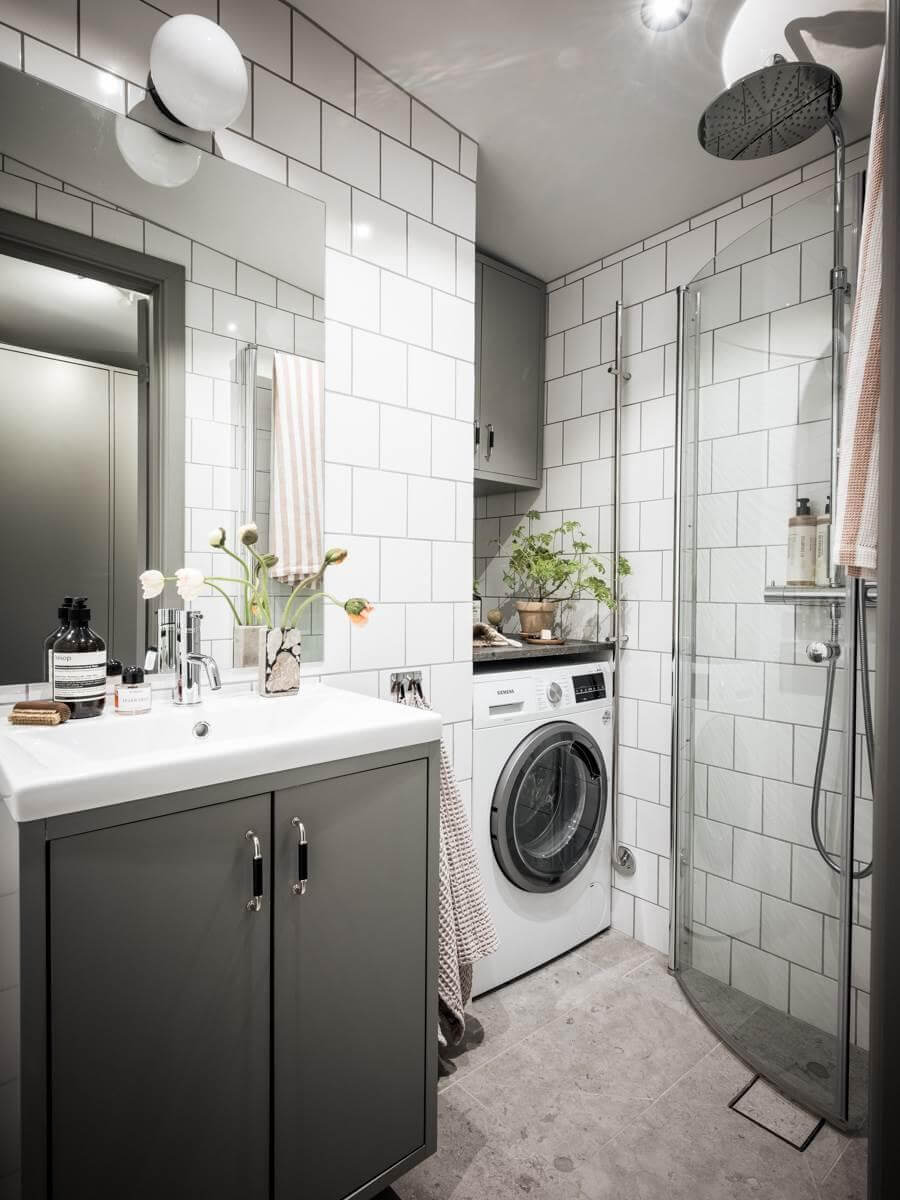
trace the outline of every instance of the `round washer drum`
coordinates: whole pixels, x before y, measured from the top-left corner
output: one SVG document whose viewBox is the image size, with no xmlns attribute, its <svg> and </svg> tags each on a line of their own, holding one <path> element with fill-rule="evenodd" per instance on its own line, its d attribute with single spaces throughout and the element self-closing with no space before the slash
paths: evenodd
<svg viewBox="0 0 900 1200">
<path fill-rule="evenodd" d="M 583 728 L 565 720 L 541 726 L 522 740 L 505 765 L 495 789 L 491 813 L 491 833 L 494 855 L 505 876 L 517 887 L 528 892 L 556 891 L 571 882 L 586 866 L 599 840 L 606 815 L 608 788 L 606 765 L 596 740 Z"/>
</svg>

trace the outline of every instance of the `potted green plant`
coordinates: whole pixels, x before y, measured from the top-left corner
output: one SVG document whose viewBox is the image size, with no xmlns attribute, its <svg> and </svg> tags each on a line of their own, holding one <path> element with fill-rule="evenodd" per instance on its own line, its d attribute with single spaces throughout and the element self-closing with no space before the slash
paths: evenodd
<svg viewBox="0 0 900 1200">
<path fill-rule="evenodd" d="M 543 629 L 554 627 L 556 603 L 589 595 L 610 609 L 615 607 L 613 592 L 606 578 L 606 568 L 585 538 L 580 521 L 568 520 L 551 529 L 535 532 L 534 525 L 542 514 L 532 510 L 526 514 L 526 522 L 513 531 L 508 565 L 503 575 L 504 582 L 515 600 L 523 635 L 539 635 Z M 619 577 L 630 574 L 630 564 L 620 555 L 618 562 Z M 565 538 L 570 539 L 571 550 L 563 551 Z"/>
</svg>

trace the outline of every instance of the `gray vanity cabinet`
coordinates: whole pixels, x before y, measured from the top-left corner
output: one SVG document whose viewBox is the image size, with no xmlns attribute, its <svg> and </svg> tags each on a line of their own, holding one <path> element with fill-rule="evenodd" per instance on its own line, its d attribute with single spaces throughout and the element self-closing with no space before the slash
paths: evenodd
<svg viewBox="0 0 900 1200">
<path fill-rule="evenodd" d="M 59 838 L 49 842 L 50 1080 L 50 1173 L 54 1200 L 117 1197 L 139 1200 L 192 1195 L 243 1200 L 267 1195 L 270 942 L 267 915 L 246 910 L 252 884 L 246 830 L 259 831 L 265 865 L 271 800 L 265 794 Z"/>
<path fill-rule="evenodd" d="M 476 361 L 475 478 L 476 492 L 507 490 L 517 487 L 539 488 L 541 482 L 544 405 L 544 378 L 545 286 L 542 282 L 479 254 L 476 267 Z"/>
<path fill-rule="evenodd" d="M 367 1200 L 436 1149 L 437 1025 L 437 745 L 426 745 L 21 825 L 23 1193 L 30 1200 L 193 1200 L 200 1195 L 232 1200 Z M 257 866 L 250 831 L 259 839 Z"/>
<path fill-rule="evenodd" d="M 413 1155 L 427 1139 L 422 1052 L 427 1036 L 435 1036 L 434 1010 L 428 1020 L 426 970 L 429 912 L 423 901 L 427 893 L 427 806 L 421 801 L 427 790 L 427 763 L 423 760 L 370 771 L 357 778 L 358 790 L 353 805 L 344 800 L 345 779 L 332 779 L 275 793 L 278 879 L 296 879 L 298 851 L 295 818 L 302 821 L 308 841 L 308 883 L 303 896 L 280 884 L 273 898 L 275 927 L 274 1062 L 276 1197 L 341 1200 L 384 1169 Z"/>
</svg>

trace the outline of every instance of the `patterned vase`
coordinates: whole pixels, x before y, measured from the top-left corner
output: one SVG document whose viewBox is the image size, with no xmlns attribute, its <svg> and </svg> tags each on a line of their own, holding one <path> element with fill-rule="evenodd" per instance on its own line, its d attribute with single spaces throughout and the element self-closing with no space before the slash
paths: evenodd
<svg viewBox="0 0 900 1200">
<path fill-rule="evenodd" d="M 258 668 L 265 643 L 265 638 L 268 631 L 265 626 L 257 625 L 235 625 L 233 633 L 233 666 L 240 668 Z"/>
<path fill-rule="evenodd" d="M 297 695 L 300 685 L 301 643 L 301 633 L 296 627 L 271 628 L 266 631 L 265 649 L 260 659 L 258 689 L 260 695 L 267 696 Z"/>
</svg>

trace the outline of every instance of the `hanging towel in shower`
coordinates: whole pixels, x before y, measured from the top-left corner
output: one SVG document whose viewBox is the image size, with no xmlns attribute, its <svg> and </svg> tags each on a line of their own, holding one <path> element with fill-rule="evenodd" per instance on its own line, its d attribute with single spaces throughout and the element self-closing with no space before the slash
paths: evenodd
<svg viewBox="0 0 900 1200">
<path fill-rule="evenodd" d="M 885 63 L 883 58 L 876 93 L 866 183 L 866 196 L 860 245 L 858 278 L 847 361 L 846 394 L 841 433 L 841 449 L 834 535 L 837 562 L 845 566 L 851 575 L 869 576 L 877 570 L 878 528 L 879 435 L 882 251 L 882 205 L 885 123 L 884 103 Z"/>
<path fill-rule="evenodd" d="M 323 496 L 322 460 L 323 450 L 323 363 L 311 359 L 277 351 L 274 356 L 271 467 L 270 544 L 278 561 L 272 572 L 275 579 L 291 583 L 316 571 L 321 563 L 323 544 L 322 526 Z"/>
<path fill-rule="evenodd" d="M 443 739 L 441 745 L 439 847 L 439 944 L 438 989 L 439 994 L 438 1039 L 441 1046 L 454 1045 L 462 1039 L 465 1029 L 465 1008 L 471 997 L 474 964 L 495 951 L 498 945 L 496 933 L 488 906 L 474 847 L 470 819 L 463 804 Z M 405 696 L 406 702 L 416 707 L 429 708 L 420 691 L 414 685 Z"/>
</svg>

